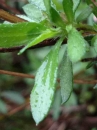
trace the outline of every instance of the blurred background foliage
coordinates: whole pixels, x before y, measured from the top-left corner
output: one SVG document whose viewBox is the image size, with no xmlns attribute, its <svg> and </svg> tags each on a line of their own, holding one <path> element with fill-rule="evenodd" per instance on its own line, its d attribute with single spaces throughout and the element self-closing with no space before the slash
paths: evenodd
<svg viewBox="0 0 97 130">
<path fill-rule="evenodd" d="M 56 88 L 57 86 L 55 97 L 52 108 L 51 109 L 46 119 L 37 126 L 36 126 L 34 121 L 33 120 L 30 110 L 29 101 L 29 96 L 32 89 L 34 83 L 34 79 L 30 79 L 11 76 L 0 74 L 0 130 L 54 130 L 96 130 L 97 128 L 97 88 L 96 86 L 94 90 L 95 83 L 92 84 L 88 83 L 75 83 L 73 87 L 73 92 L 70 98 L 66 104 L 61 105 L 61 99 L 60 94 L 59 83 L 56 83 Z M 36 71 L 37 70 L 46 54 L 48 53 L 51 48 L 52 47 L 45 47 L 39 49 L 27 50 L 26 52 L 19 56 L 18 57 L 17 52 L 7 53 L 0 53 L 0 70 L 7 70 L 17 72 L 25 73 L 35 75 Z M 86 67 L 88 63 L 82 62 L 78 62 L 80 63 L 74 64 L 74 79 L 80 79 L 81 81 L 85 79 L 90 80 L 97 79 L 97 65 L 95 64 L 92 68 L 86 69 Z M 3 9 L 11 13 L 16 14 L 24 14 L 24 13 L 21 7 L 27 3 L 27 0 L 1 0 L 0 3 L 0 9 Z M 93 19 L 94 15 L 91 15 L 87 21 L 84 21 L 87 23 L 92 25 L 94 21 Z M 95 57 L 96 55 L 92 49 L 89 53 L 84 56 L 86 57 Z M 63 51 L 65 48 L 64 44 L 60 51 L 59 62 L 60 62 L 63 55 Z M 83 2 L 78 9 L 79 14 L 81 10 L 86 7 L 86 5 L 83 0 Z M 57 8 L 61 8 L 58 4 Z M 3 20 L 0 21 L 3 22 Z"/>
</svg>

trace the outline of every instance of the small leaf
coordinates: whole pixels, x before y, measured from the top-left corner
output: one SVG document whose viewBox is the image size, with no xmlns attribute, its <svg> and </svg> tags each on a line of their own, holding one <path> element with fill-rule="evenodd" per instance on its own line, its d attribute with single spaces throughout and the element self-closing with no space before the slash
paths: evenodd
<svg viewBox="0 0 97 130">
<path fill-rule="evenodd" d="M 83 10 L 78 16 L 76 19 L 77 22 L 83 21 L 83 20 L 87 19 L 92 12 L 92 8 L 89 6 Z"/>
<path fill-rule="evenodd" d="M 67 52 L 65 52 L 63 57 L 60 69 L 60 83 L 61 91 L 62 103 L 64 103 L 68 100 L 70 96 L 72 91 L 73 81 L 73 75 L 72 64 L 68 56 L 67 57 Z"/>
<path fill-rule="evenodd" d="M 25 100 L 21 94 L 15 91 L 5 91 L 3 92 L 2 92 L 1 96 L 8 99 L 13 102 L 19 104 L 21 104 L 25 102 Z"/>
<path fill-rule="evenodd" d="M 46 30 L 41 34 L 34 39 L 29 43 L 22 49 L 20 51 L 18 54 L 22 54 L 26 49 L 39 43 L 45 40 L 45 39 L 52 38 L 56 36 L 60 33 L 60 29 L 56 28 L 58 29 L 48 29 Z"/>
<path fill-rule="evenodd" d="M 67 51 L 68 55 L 70 59 L 72 62 L 76 62 L 80 60 L 81 60 L 81 59 L 84 55 L 86 51 L 87 47 L 85 46 L 87 46 L 86 42 L 81 34 L 73 27 L 72 28 L 68 35 L 68 40 L 67 44 L 68 42 L 67 48 L 68 46 Z"/>
<path fill-rule="evenodd" d="M 36 73 L 35 83 L 34 87 L 31 93 L 30 98 L 31 110 L 33 115 L 34 121 L 35 119 L 36 124 L 40 124 L 38 123 L 40 122 L 44 119 L 48 112 L 52 103 L 55 91 L 55 85 L 57 77 L 58 61 L 58 55 L 60 46 L 63 40 L 63 38 L 62 38 L 58 40 L 55 46 L 49 53 L 46 57 L 44 61 L 38 70 L 37 75 Z"/>
<path fill-rule="evenodd" d="M 0 24 L 0 47 L 5 47 L 5 48 L 18 46 L 27 44 L 29 42 L 33 39 L 38 36 L 44 31 L 45 31 L 47 27 L 45 26 L 43 22 L 39 23 L 23 22 L 23 23 L 7 24 Z"/>
<path fill-rule="evenodd" d="M 32 4 L 28 4 L 23 7 L 24 11 L 27 15 L 27 16 L 33 20 L 35 22 L 39 22 L 43 20 L 44 18 L 44 17 L 41 10 L 34 5 Z M 34 13 L 33 14 L 33 12 L 34 12 Z"/>
<path fill-rule="evenodd" d="M 74 17 L 73 6 L 73 1 L 71 0 L 63 0 L 63 8 L 67 18 L 69 22 L 73 22 L 74 21 Z"/>
<path fill-rule="evenodd" d="M 82 0 L 73 0 L 73 11 L 75 12 L 79 5 L 81 1 Z"/>
</svg>

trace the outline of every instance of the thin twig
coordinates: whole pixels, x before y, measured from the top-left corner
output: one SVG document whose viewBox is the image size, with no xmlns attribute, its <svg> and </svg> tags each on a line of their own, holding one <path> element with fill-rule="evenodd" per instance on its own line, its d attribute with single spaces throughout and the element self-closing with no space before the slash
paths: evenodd
<svg viewBox="0 0 97 130">
<path fill-rule="evenodd" d="M 8 75 L 15 76 L 23 78 L 30 78 L 34 79 L 35 77 L 35 76 L 27 74 L 14 72 L 4 70 L 0 70 L 0 74 L 4 74 Z"/>
<path fill-rule="evenodd" d="M 29 78 L 34 79 L 35 77 L 36 76 L 22 73 L 13 72 L 4 70 L 0 70 L 0 74 L 4 74 L 8 75 L 15 76 L 23 78 Z M 88 80 L 78 79 L 76 80 L 75 78 L 74 83 L 81 84 L 97 84 L 97 80 Z M 59 78 L 57 81 L 60 82 Z"/>
<path fill-rule="evenodd" d="M 27 22 L 27 20 L 25 20 L 21 18 L 20 18 L 17 16 L 11 14 L 1 9 L 0 10 L 0 19 L 2 19 L 8 21 L 12 23 L 25 22 Z"/>
</svg>

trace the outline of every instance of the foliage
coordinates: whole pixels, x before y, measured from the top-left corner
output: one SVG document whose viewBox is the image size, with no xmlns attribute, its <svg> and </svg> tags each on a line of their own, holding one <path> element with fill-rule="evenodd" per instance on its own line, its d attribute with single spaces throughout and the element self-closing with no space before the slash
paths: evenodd
<svg viewBox="0 0 97 130">
<path fill-rule="evenodd" d="M 64 40 L 68 39 L 67 40 L 66 51 L 65 49 L 64 53 L 61 64 L 60 72 L 60 83 L 61 91 L 62 103 L 65 103 L 69 98 L 71 94 L 73 85 L 73 69 L 72 65 L 78 62 L 90 51 L 91 47 L 94 47 L 95 51 L 97 51 L 96 47 L 97 45 L 97 27 L 95 24 L 91 25 L 85 24 L 85 19 L 86 21 L 89 16 L 89 15 L 93 13 L 97 16 L 97 9 L 92 1 L 88 0 L 84 1 L 87 5 L 87 6 L 83 11 L 78 14 L 79 8 L 78 8 L 82 1 L 80 0 L 77 2 L 74 0 L 61 0 L 57 2 L 53 0 L 38 0 L 36 1 L 32 0 L 28 0 L 29 4 L 25 5 L 23 8 L 28 18 L 29 18 L 34 22 L 13 23 L 15 24 L 9 23 L 10 24 L 3 23 L 5 24 L 0 24 L 0 47 L 8 48 L 13 47 L 25 45 L 25 47 L 17 54 L 22 54 L 25 50 L 47 39 L 58 39 L 55 45 L 47 55 L 38 70 L 36 75 L 34 88 L 33 89 L 31 93 L 30 100 L 31 107 L 32 113 L 36 123 L 37 124 L 43 120 L 47 114 L 53 101 L 53 99 L 55 92 L 57 76 L 58 64 L 58 59 L 59 51 L 60 47 Z M 91 37 L 92 43 L 89 42 Z M 87 36 L 87 31 L 89 34 L 89 36 Z M 91 3 L 93 7 L 92 9 L 91 7 Z"/>
</svg>

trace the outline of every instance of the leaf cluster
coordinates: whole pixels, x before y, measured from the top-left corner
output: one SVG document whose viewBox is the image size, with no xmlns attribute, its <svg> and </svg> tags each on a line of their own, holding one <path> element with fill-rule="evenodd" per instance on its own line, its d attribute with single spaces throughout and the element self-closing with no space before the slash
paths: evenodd
<svg viewBox="0 0 97 130">
<path fill-rule="evenodd" d="M 64 39 L 67 39 L 66 51 L 64 51 L 63 60 L 62 58 L 60 73 L 60 83 L 61 91 L 62 103 L 65 103 L 69 98 L 71 94 L 73 85 L 73 69 L 72 65 L 77 62 L 81 60 L 86 53 L 89 50 L 92 45 L 97 53 L 97 26 L 95 25 L 91 26 L 83 23 L 89 16 L 89 15 L 93 13 L 97 16 L 97 10 L 96 6 L 92 1 L 88 0 L 84 1 L 87 5 L 87 7 L 83 10 L 82 10 L 78 16 L 76 16 L 79 6 L 80 5 L 82 1 L 81 0 L 75 1 L 77 0 L 62 0 L 58 1 L 54 0 L 28 0 L 29 4 L 28 4 L 23 7 L 24 11 L 26 14 L 25 19 L 30 21 L 26 22 L 20 23 L 11 24 L 13 23 L 8 23 L 0 24 L 0 47 L 2 47 L 7 48 L 16 46 L 25 45 L 25 47 L 24 48 L 20 50 L 19 54 L 21 54 L 27 49 L 47 39 L 58 39 L 55 45 L 47 55 L 44 60 L 37 72 L 35 80 L 35 84 L 30 97 L 31 110 L 33 115 L 33 117 L 36 123 L 37 124 L 44 119 L 44 118 L 47 114 L 50 108 L 53 101 L 55 90 L 55 85 L 57 80 L 58 66 L 58 57 L 60 48 L 62 43 L 63 43 Z M 85 32 L 89 32 L 92 37 L 91 41 L 91 46 L 88 42 L 88 38 L 83 35 L 87 33 Z"/>
</svg>

